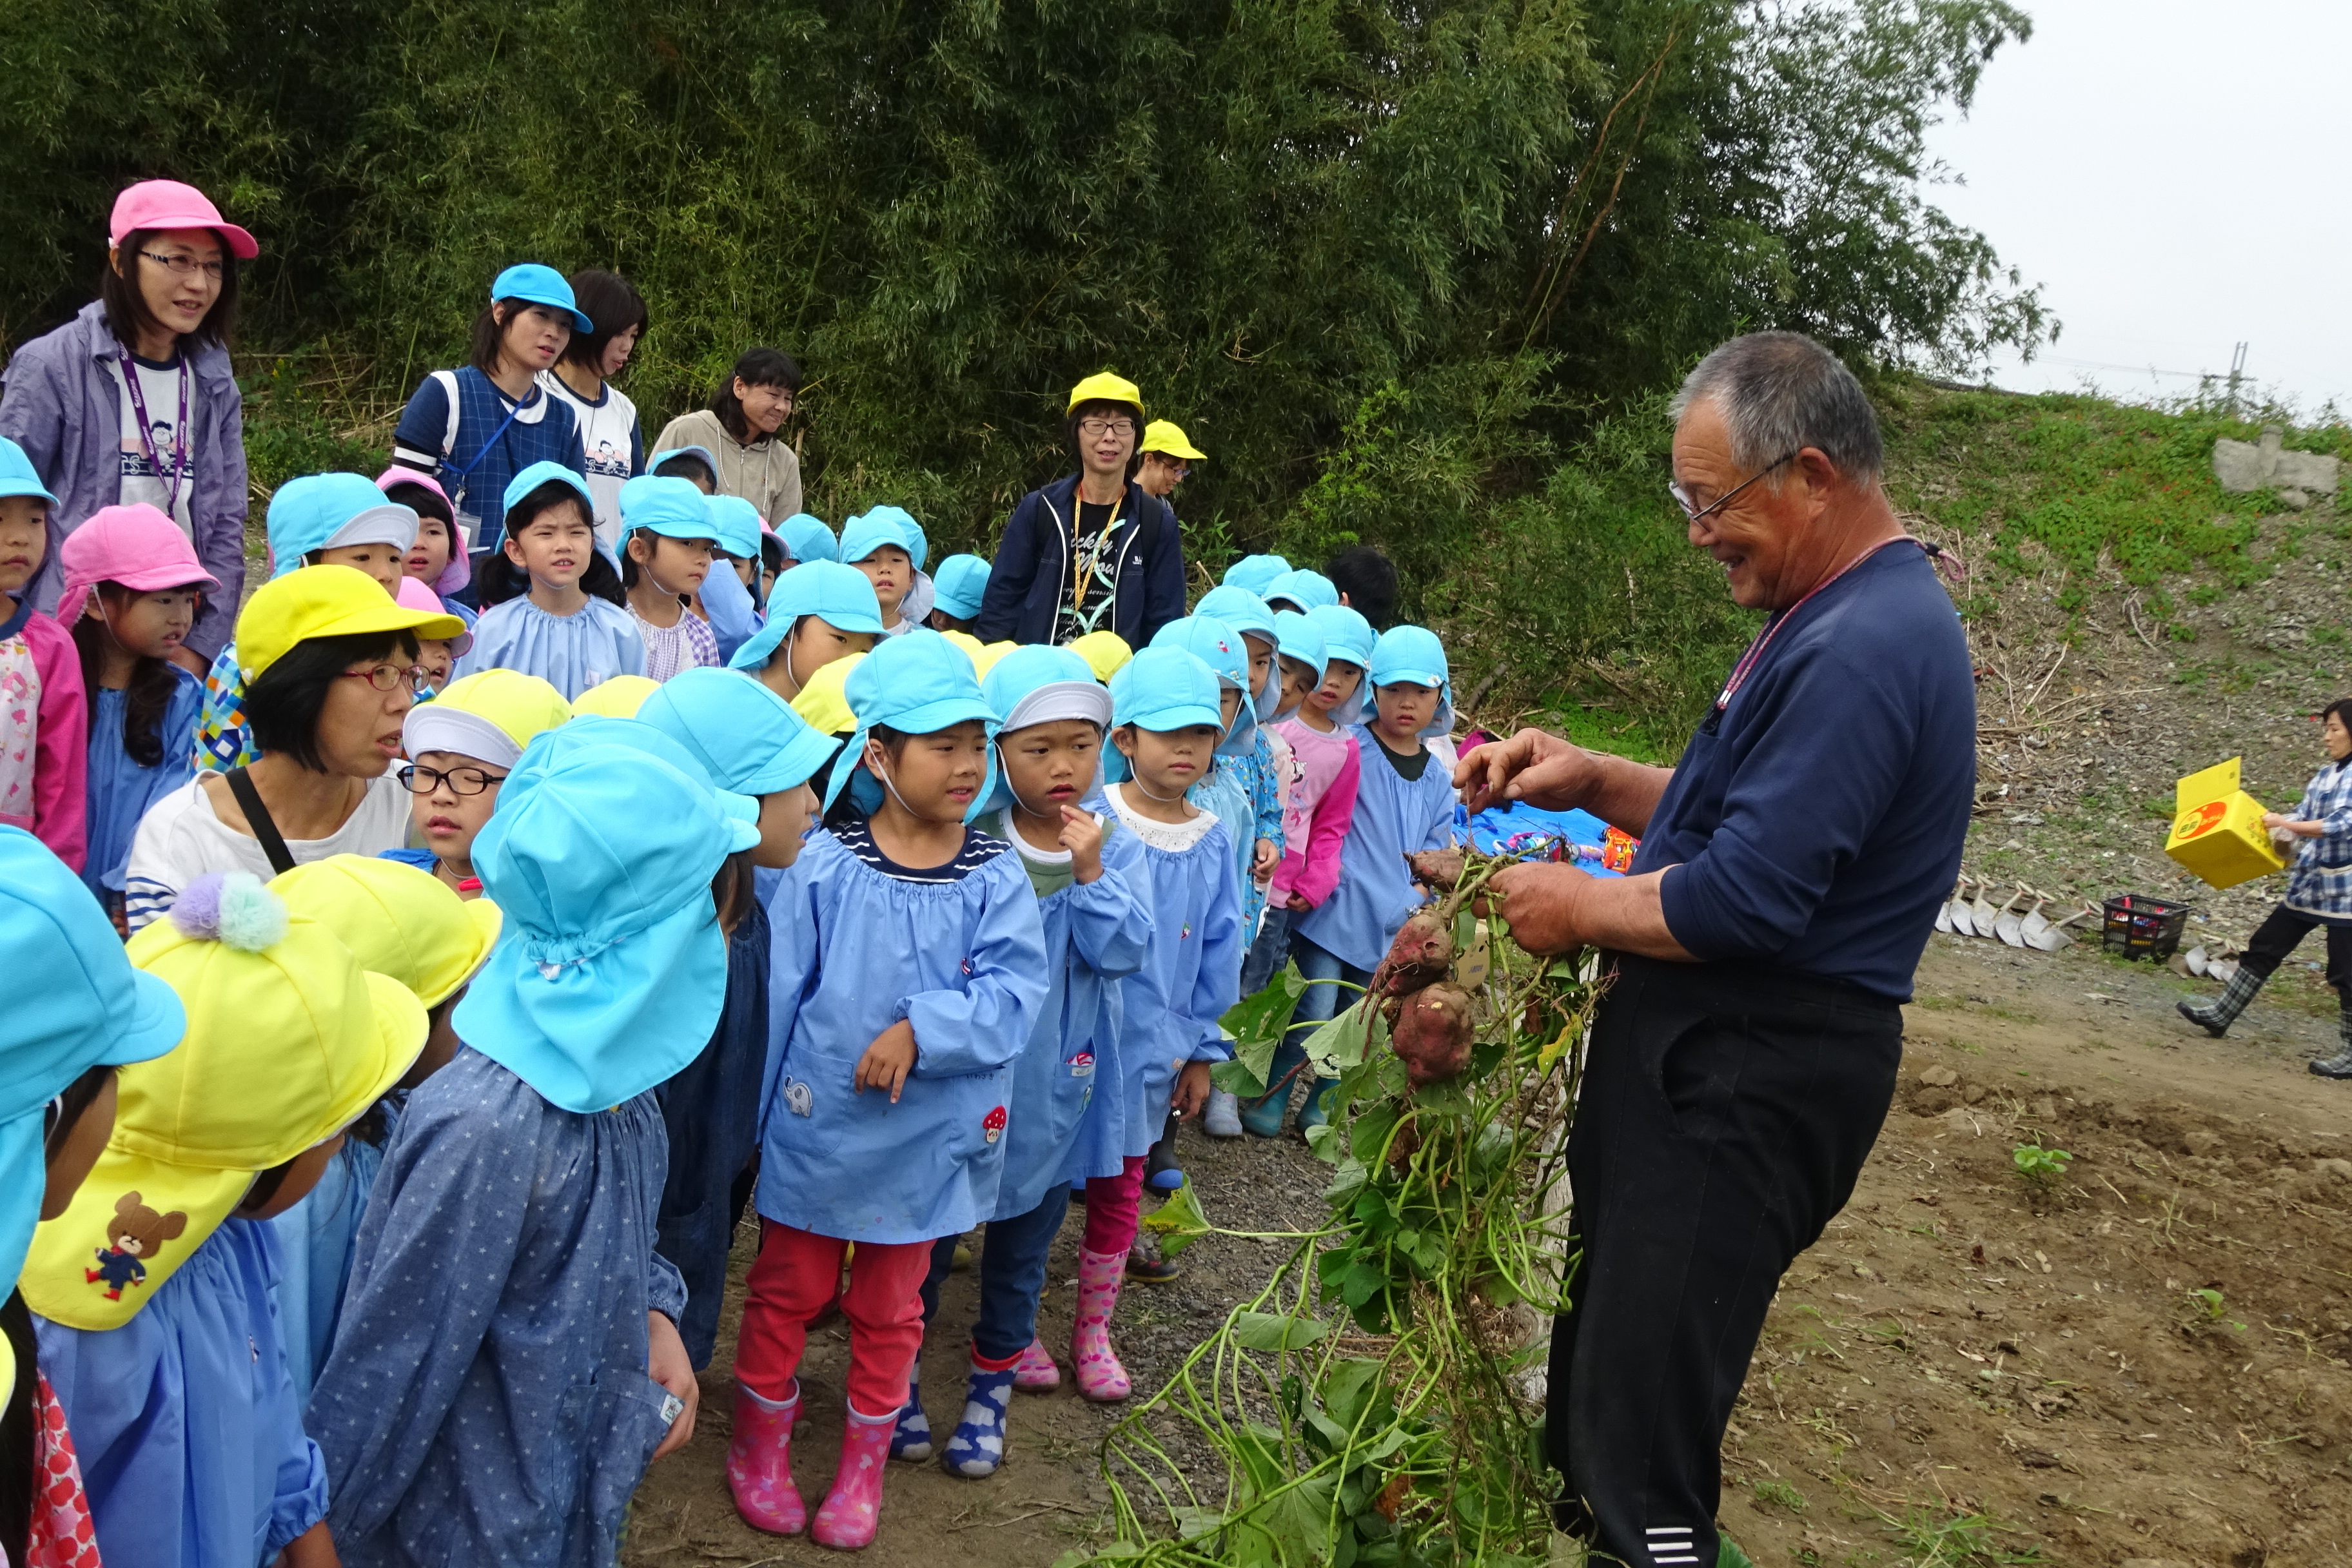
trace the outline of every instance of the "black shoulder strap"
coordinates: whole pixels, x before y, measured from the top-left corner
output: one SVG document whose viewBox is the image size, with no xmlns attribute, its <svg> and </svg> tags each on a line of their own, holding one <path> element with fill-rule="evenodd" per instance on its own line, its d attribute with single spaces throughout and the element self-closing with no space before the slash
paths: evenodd
<svg viewBox="0 0 2352 1568">
<path fill-rule="evenodd" d="M 296 863 L 282 836 L 268 813 L 246 769 L 238 767 L 227 771 L 223 776 L 276 874 L 281 874 L 294 868 Z"/>
<path fill-rule="evenodd" d="M 1167 510 L 1165 501 L 1150 495 L 1130 482 L 1130 493 L 1139 499 L 1136 515 L 1134 542 L 1139 557 L 1148 557 L 1157 546 L 1163 518 Z"/>
</svg>

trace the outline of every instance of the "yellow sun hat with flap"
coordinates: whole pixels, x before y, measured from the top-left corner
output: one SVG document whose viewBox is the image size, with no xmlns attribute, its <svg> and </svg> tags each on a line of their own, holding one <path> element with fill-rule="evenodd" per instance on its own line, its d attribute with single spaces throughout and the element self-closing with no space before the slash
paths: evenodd
<svg viewBox="0 0 2352 1568">
<path fill-rule="evenodd" d="M 431 872 L 396 861 L 346 853 L 298 866 L 276 877 L 267 887 L 285 900 L 290 913 L 320 921 L 350 950 L 363 970 L 392 977 L 408 988 L 427 1009 L 436 1008 L 472 979 L 495 944 L 503 921 L 497 905 L 487 898 L 467 900 Z"/>
<path fill-rule="evenodd" d="M 425 1005 L 399 981 L 366 971 L 325 923 L 290 910 L 249 873 L 211 873 L 192 880 L 169 915 L 135 933 L 126 950 L 134 967 L 165 981 L 182 1000 L 189 1027 L 178 1049 L 119 1070 L 117 1118 L 106 1149 L 65 1214 L 38 1226 L 19 1284 L 34 1311 L 69 1327 L 103 1331 L 126 1324 L 238 1206 L 259 1173 L 290 1161 L 346 1128 L 397 1082 L 419 1053 L 428 1030 Z"/>
<path fill-rule="evenodd" d="M 624 674 L 612 677 L 602 683 L 583 692 L 571 705 L 571 716 L 593 715 L 611 718 L 634 719 L 645 700 L 659 689 L 659 683 L 641 675 Z"/>
</svg>

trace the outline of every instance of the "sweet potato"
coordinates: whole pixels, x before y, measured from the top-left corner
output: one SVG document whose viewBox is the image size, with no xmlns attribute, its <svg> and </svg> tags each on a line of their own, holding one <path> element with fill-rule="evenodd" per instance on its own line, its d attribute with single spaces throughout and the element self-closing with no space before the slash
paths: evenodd
<svg viewBox="0 0 2352 1568">
<path fill-rule="evenodd" d="M 1405 852 L 1413 879 L 1433 889 L 1451 890 L 1458 885 L 1466 867 L 1466 853 L 1458 847 Z"/>
<path fill-rule="evenodd" d="M 1450 930 L 1433 911 L 1424 910 L 1411 917 L 1400 930 L 1376 972 L 1370 989 L 1379 994 L 1400 996 L 1445 977 L 1454 957 L 1454 945 Z"/>
<path fill-rule="evenodd" d="M 1391 1037 L 1391 1047 L 1407 1065 L 1409 1081 L 1415 1088 L 1452 1079 L 1468 1066 L 1473 1044 L 1470 994 L 1452 984 L 1441 982 L 1405 995 Z"/>
</svg>

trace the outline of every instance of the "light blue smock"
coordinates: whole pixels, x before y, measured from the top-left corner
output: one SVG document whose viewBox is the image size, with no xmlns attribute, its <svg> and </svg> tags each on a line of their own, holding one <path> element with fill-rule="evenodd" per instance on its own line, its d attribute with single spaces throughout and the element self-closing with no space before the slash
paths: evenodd
<svg viewBox="0 0 2352 1568">
<path fill-rule="evenodd" d="M 644 675 L 646 656 L 643 641 L 626 610 L 592 595 L 580 613 L 561 616 L 544 611 L 524 595 L 499 604 L 480 615 L 472 647 L 456 664 L 453 679 L 497 667 L 537 676 L 557 688 L 568 700 L 617 675 Z"/>
<path fill-rule="evenodd" d="M 1037 898 L 1010 847 L 955 882 L 917 883 L 891 877 L 854 857 L 828 830 L 812 835 L 770 900 L 772 963 L 757 1210 L 775 1222 L 828 1237 L 885 1244 L 918 1243 L 968 1231 L 995 1212 L 1012 1106 L 1013 1062 L 1031 1038 L 1051 986 Z M 912 1021 L 919 1058 L 895 1106 L 886 1090 L 854 1090 L 855 1066 L 878 1035 L 902 1018 Z"/>
<path fill-rule="evenodd" d="M 722 668 L 763 623 L 749 588 L 743 584 L 728 560 L 715 558 L 699 593 L 719 654 Z"/>
<path fill-rule="evenodd" d="M 1192 805 L 1217 816 L 1225 832 L 1229 847 L 1234 853 L 1237 894 L 1246 907 L 1251 885 L 1248 873 L 1254 858 L 1256 816 L 1249 784 L 1239 769 L 1244 758 L 1218 755 L 1208 775 L 1187 791 L 1186 799 Z"/>
<path fill-rule="evenodd" d="M 122 892 L 125 867 L 139 820 L 154 802 L 188 779 L 194 771 L 194 733 L 205 694 L 202 682 L 187 670 L 168 663 L 174 689 L 159 724 L 162 757 L 152 768 L 135 763 L 124 749 L 123 731 L 127 692 L 100 688 L 91 719 L 87 751 L 88 852 L 82 880 L 104 905 L 109 892 Z"/>
<path fill-rule="evenodd" d="M 677 1320 L 685 1301 L 678 1273 L 653 1249 L 667 1157 L 666 1127 L 652 1092 L 588 1115 L 563 1111 L 479 1051 L 466 1048 L 409 1096 L 364 1215 L 336 1341 L 307 1409 L 331 1488 L 331 1528 L 345 1564 L 538 1565 L 612 1563 L 629 1500 L 667 1430 L 665 1391 L 646 1375 L 649 1310 Z"/>
<path fill-rule="evenodd" d="M 1033 1212 L 1055 1185 L 1120 1173 L 1124 1144 L 1118 1040 L 1121 1026 L 1121 979 L 1139 971 L 1149 957 L 1153 926 L 1142 844 L 1103 805 L 1102 873 L 1092 884 L 1069 884 L 1038 900 L 1051 987 L 1026 1047 L 1014 1063 L 1001 1184 L 992 1217 L 1009 1219 Z M 997 815 L 984 821 L 1009 837 L 1013 826 Z"/>
<path fill-rule="evenodd" d="M 289 1373 L 299 1405 L 307 1403 L 317 1375 L 325 1363 L 338 1321 L 361 1221 L 384 1154 L 384 1146 L 348 1138 L 341 1151 L 330 1160 L 319 1184 L 292 1207 L 266 1222 L 278 1235 L 280 1250 L 279 1309 Z"/>
<path fill-rule="evenodd" d="M 122 1327 L 103 1331 L 75 1330 L 36 1316 L 39 1362 L 66 1414 L 77 1449 L 101 1557 L 112 1568 L 248 1568 L 268 1561 L 328 1514 L 328 1480 L 320 1450 L 303 1433 L 299 1407 L 289 1381 L 274 1295 L 279 1284 L 278 1241 L 266 1221 L 226 1219 Z"/>
<path fill-rule="evenodd" d="M 1429 758 L 1418 781 L 1404 780 L 1367 723 L 1353 728 L 1361 758 L 1355 809 L 1343 845 L 1337 889 L 1321 905 L 1295 918 L 1293 929 L 1353 967 L 1368 971 L 1377 968 L 1395 934 L 1425 897 L 1412 883 L 1404 853 L 1452 845 L 1456 802 L 1450 773 L 1434 755 Z"/>
<path fill-rule="evenodd" d="M 1151 953 L 1141 970 L 1120 982 L 1125 1018 L 1119 1048 L 1123 1097 L 1123 1155 L 1142 1157 L 1161 1133 L 1176 1075 L 1188 1060 L 1222 1061 L 1231 1057 L 1219 1021 L 1238 998 L 1240 965 L 1246 945 L 1240 920 L 1240 890 L 1230 838 L 1221 820 L 1189 848 L 1177 852 L 1143 845 L 1154 924 Z"/>
</svg>

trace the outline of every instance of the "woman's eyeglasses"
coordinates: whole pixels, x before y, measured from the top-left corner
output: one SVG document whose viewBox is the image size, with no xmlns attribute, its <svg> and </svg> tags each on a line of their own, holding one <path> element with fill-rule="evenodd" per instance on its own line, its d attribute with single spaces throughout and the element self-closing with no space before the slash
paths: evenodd
<svg viewBox="0 0 2352 1568">
<path fill-rule="evenodd" d="M 1132 437 L 1136 429 L 1135 424 L 1130 419 L 1093 417 L 1081 420 L 1077 427 L 1081 435 L 1090 440 L 1098 439 L 1107 435 L 1114 435 L 1123 438 Z"/>
<path fill-rule="evenodd" d="M 203 260 L 188 255 L 169 255 L 142 251 L 138 254 L 168 268 L 176 275 L 184 278 L 191 277 L 200 271 L 209 279 L 219 280 L 225 276 L 225 262 L 218 260 Z"/>
<path fill-rule="evenodd" d="M 400 689 L 404 685 L 414 694 L 432 689 L 432 672 L 421 666 L 401 667 L 386 663 L 375 666 L 366 670 L 348 670 L 341 673 L 341 678 L 365 679 L 376 691 L 388 693 Z"/>
<path fill-rule="evenodd" d="M 444 772 L 420 763 L 410 763 L 399 771 L 402 783 L 414 795 L 427 795 L 436 793 L 446 784 L 452 794 L 462 796 L 480 795 L 504 781 L 507 775 L 490 773 L 477 767 L 462 767 Z"/>
</svg>

